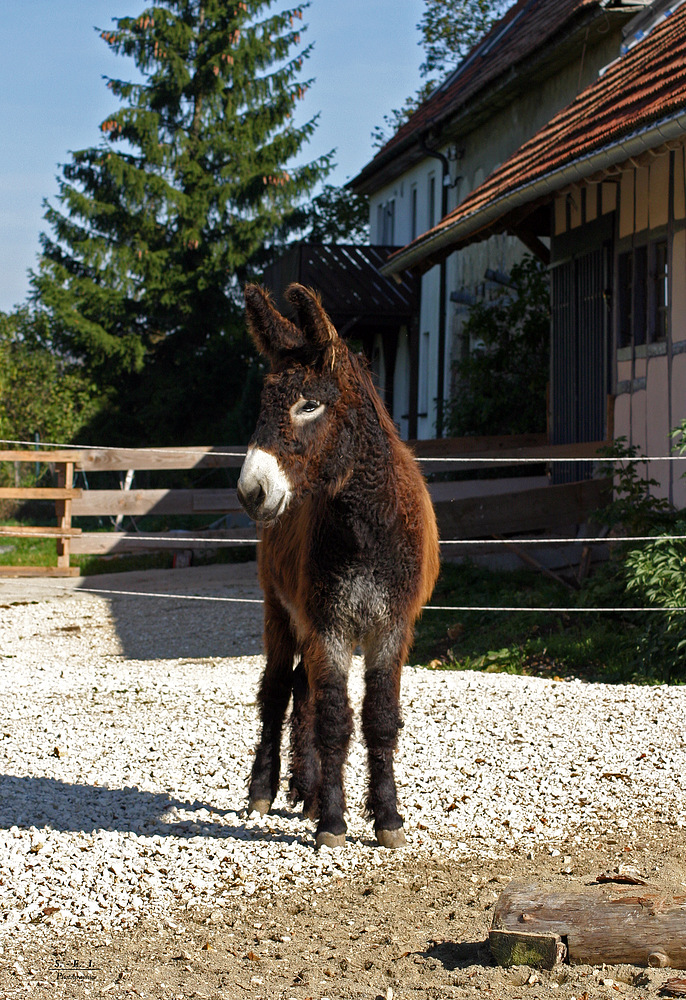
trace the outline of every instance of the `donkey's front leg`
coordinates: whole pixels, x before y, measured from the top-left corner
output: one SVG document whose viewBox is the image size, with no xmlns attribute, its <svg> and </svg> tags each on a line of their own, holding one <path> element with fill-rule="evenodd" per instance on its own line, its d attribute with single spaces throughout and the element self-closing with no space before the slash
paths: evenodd
<svg viewBox="0 0 686 1000">
<path fill-rule="evenodd" d="M 365 694 L 362 711 L 362 728 L 368 751 L 369 784 L 367 806 L 374 819 L 375 833 L 380 846 L 391 848 L 403 846 L 406 842 L 403 826 L 403 820 L 398 811 L 393 761 L 398 732 L 402 725 L 399 703 L 400 675 L 410 643 L 405 631 L 395 630 L 390 634 L 376 636 L 366 650 Z"/>
<path fill-rule="evenodd" d="M 291 777 L 289 791 L 289 798 L 292 804 L 303 801 L 303 814 L 309 819 L 315 820 L 319 813 L 319 791 L 321 780 L 320 764 L 314 737 L 314 705 L 304 664 L 301 660 L 293 673 L 293 706 L 291 720 Z"/>
<path fill-rule="evenodd" d="M 316 846 L 338 847 L 344 845 L 347 826 L 344 818 L 345 804 L 343 769 L 353 728 L 353 714 L 348 700 L 347 682 L 352 650 L 349 645 L 336 639 L 325 639 L 314 638 L 305 656 L 309 682 L 314 694 L 314 740 L 320 763 L 319 818 L 316 834 Z"/>
<path fill-rule="evenodd" d="M 268 812 L 278 790 L 280 774 L 280 750 L 283 723 L 291 694 L 295 645 L 288 617 L 274 597 L 265 594 L 265 643 L 267 659 L 258 694 L 261 722 L 261 732 L 249 785 L 249 812 L 257 811 L 262 815 Z"/>
</svg>

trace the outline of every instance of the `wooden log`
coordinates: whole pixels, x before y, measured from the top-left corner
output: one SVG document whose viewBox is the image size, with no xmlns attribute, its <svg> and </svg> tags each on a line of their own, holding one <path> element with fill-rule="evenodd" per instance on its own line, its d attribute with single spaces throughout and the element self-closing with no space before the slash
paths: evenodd
<svg viewBox="0 0 686 1000">
<path fill-rule="evenodd" d="M 551 969 L 556 965 L 564 961 L 567 956 L 567 948 L 559 935 L 497 930 L 489 931 L 489 942 L 492 954 L 498 965 L 508 967 L 516 965 L 526 965 L 541 969 Z"/>
<path fill-rule="evenodd" d="M 673 895 L 648 885 L 634 886 L 606 884 L 576 889 L 544 887 L 536 883 L 512 883 L 501 895 L 495 905 L 492 923 L 492 931 L 544 935 L 557 935 L 567 945 L 569 962 L 573 964 L 615 964 L 624 963 L 642 966 L 686 968 L 686 895 Z"/>
</svg>

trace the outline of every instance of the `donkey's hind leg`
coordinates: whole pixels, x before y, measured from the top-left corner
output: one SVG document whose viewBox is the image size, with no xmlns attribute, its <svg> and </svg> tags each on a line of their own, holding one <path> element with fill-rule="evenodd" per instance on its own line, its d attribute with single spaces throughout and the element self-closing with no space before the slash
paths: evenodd
<svg viewBox="0 0 686 1000">
<path fill-rule="evenodd" d="M 287 614 L 274 598 L 265 594 L 265 644 L 267 661 L 258 692 L 258 700 L 261 722 L 261 732 L 249 784 L 249 812 L 257 811 L 262 815 L 269 811 L 278 790 L 280 775 L 280 750 L 283 724 L 291 693 L 295 644 Z"/>
<path fill-rule="evenodd" d="M 362 729 L 368 752 L 369 781 L 367 807 L 374 820 L 376 837 L 381 846 L 391 848 L 403 846 L 406 842 L 402 818 L 398 812 L 393 757 L 396 749 L 398 732 L 402 725 L 399 703 L 400 677 L 403 663 L 408 651 L 409 637 L 406 629 L 396 627 L 392 632 L 375 636 L 366 649 L 365 693 L 362 710 Z"/>
<path fill-rule="evenodd" d="M 291 720 L 291 775 L 289 797 L 292 805 L 302 801 L 304 815 L 310 819 L 316 819 L 319 810 L 318 799 L 321 776 L 321 770 L 314 740 L 314 705 L 304 664 L 301 659 L 293 674 L 293 706 Z"/>
</svg>

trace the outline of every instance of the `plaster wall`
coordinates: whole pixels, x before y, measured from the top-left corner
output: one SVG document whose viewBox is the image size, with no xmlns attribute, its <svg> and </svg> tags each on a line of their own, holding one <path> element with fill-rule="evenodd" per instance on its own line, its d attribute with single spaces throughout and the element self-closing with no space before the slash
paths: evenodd
<svg viewBox="0 0 686 1000">
<path fill-rule="evenodd" d="M 573 99 L 580 90 L 597 77 L 598 71 L 617 56 L 622 34 L 614 30 L 602 43 L 591 47 L 546 80 L 545 85 L 534 87 L 492 114 L 482 125 L 449 135 L 440 150 L 446 157 L 453 145 L 462 156 L 451 164 L 451 184 L 448 194 L 448 212 L 455 207 L 515 150 L 549 120 L 554 113 Z M 508 273 L 527 251 L 515 237 L 498 235 L 453 254 L 447 261 L 446 337 L 443 395 L 446 400 L 451 396 L 451 365 L 475 345 L 465 343 L 462 331 L 469 309 L 450 301 L 450 293 L 462 291 L 477 298 L 490 298 L 502 287 L 485 281 L 486 269 Z M 380 211 L 393 202 L 393 244 L 405 245 L 440 219 L 443 169 L 440 161 L 428 156 L 370 195 L 370 231 L 372 243 L 383 243 Z M 425 438 L 435 437 L 438 366 L 439 281 L 437 266 L 423 276 L 421 290 L 419 386 L 430 385 L 428 416 L 418 418 L 418 437 Z"/>
</svg>

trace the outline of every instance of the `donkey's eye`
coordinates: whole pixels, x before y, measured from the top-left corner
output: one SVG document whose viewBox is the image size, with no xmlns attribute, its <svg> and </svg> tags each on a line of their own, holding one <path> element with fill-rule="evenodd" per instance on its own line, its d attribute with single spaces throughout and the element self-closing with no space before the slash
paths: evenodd
<svg viewBox="0 0 686 1000">
<path fill-rule="evenodd" d="M 291 407 L 290 411 L 293 422 L 297 424 L 306 422 L 315 419 L 322 414 L 325 408 L 323 404 L 316 400 L 302 397 Z"/>
</svg>

